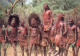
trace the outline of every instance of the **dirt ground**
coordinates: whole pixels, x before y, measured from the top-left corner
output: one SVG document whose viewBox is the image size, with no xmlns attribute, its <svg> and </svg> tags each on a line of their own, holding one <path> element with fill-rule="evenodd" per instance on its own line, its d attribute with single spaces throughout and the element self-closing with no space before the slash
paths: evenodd
<svg viewBox="0 0 80 56">
<path fill-rule="evenodd" d="M 12 47 L 11 46 L 7 48 L 7 56 L 14 56 L 14 51 Z M 19 56 L 23 56 L 21 55 L 21 51 L 20 47 L 17 47 L 17 55 Z M 72 56 L 72 53 L 70 51 L 72 51 L 72 48 L 70 46 L 69 51 L 68 56 Z M 1 48 L 1 56 L 5 56 L 3 54 L 3 48 Z M 34 56 L 34 52 L 33 51 L 31 55 Z M 39 56 L 41 56 L 40 52 L 38 55 Z M 79 56 L 80 56 L 80 49 L 79 51 Z M 25 55 L 26 56 L 26 53 L 24 53 Z M 50 55 L 53 56 L 53 54 Z M 48 54 L 46 55 L 48 56 Z"/>
</svg>

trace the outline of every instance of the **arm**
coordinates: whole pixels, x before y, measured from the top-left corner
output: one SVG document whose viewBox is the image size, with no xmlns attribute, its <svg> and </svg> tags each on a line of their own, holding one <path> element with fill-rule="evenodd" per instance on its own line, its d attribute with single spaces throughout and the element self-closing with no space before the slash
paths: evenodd
<svg viewBox="0 0 80 56">
<path fill-rule="evenodd" d="M 51 21 L 51 25 L 52 27 L 53 20 L 52 11 L 50 9 L 50 15 Z"/>
<path fill-rule="evenodd" d="M 67 27 L 67 40 L 68 38 L 67 42 L 69 39 L 68 35 L 69 31 L 69 24 Z"/>
<path fill-rule="evenodd" d="M 67 31 L 67 27 L 65 22 L 64 25 L 65 32 L 64 30 L 63 35 L 65 35 Z"/>
<path fill-rule="evenodd" d="M 43 23 L 44 21 L 45 11 L 43 11 Z M 44 26 L 44 23 L 43 24 Z"/>
<path fill-rule="evenodd" d="M 20 31 L 18 26 L 17 31 L 17 38 L 19 41 L 19 35 Z"/>
<path fill-rule="evenodd" d="M 6 38 L 10 39 L 9 38 L 9 37 L 7 33 L 8 29 L 8 26 L 5 31 Z"/>
<path fill-rule="evenodd" d="M 29 26 L 28 37 L 30 39 L 31 28 Z"/>
<path fill-rule="evenodd" d="M 75 41 L 76 43 L 77 35 L 77 27 L 75 25 Z"/>
</svg>

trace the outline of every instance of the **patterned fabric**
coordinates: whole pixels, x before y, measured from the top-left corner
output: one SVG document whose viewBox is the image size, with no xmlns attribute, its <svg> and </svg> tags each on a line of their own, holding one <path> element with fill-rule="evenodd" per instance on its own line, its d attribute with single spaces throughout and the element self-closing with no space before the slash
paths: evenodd
<svg viewBox="0 0 80 56">
<path fill-rule="evenodd" d="M 44 31 L 49 31 L 50 30 L 50 26 L 48 25 L 44 25 Z"/>
<path fill-rule="evenodd" d="M 31 37 L 30 38 L 29 44 L 39 44 L 39 40 L 40 36 L 39 33 L 37 36 Z"/>
<path fill-rule="evenodd" d="M 75 41 L 75 36 L 74 35 L 72 36 L 68 36 L 68 43 L 71 44 L 69 43 L 74 43 Z"/>
<path fill-rule="evenodd" d="M 23 40 L 25 41 L 19 41 L 20 46 L 28 47 L 27 46 L 27 40 Z"/>
<path fill-rule="evenodd" d="M 10 43 L 12 44 L 14 44 L 12 43 L 17 44 L 17 38 L 9 38 Z"/>
</svg>

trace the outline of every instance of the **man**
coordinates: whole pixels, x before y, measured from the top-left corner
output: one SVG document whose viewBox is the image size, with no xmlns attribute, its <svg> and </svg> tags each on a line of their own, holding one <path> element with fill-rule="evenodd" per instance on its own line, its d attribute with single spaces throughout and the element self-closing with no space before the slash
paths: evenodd
<svg viewBox="0 0 80 56">
<path fill-rule="evenodd" d="M 16 46 L 18 38 L 17 40 L 17 37 L 18 33 L 17 29 L 19 25 L 19 17 L 16 15 L 11 15 L 8 20 L 8 25 L 6 31 L 6 35 L 8 39 L 12 45 L 12 46 L 14 50 L 14 56 L 17 56 Z"/>
<path fill-rule="evenodd" d="M 67 49 L 65 53 L 65 56 L 67 56 L 68 52 L 69 44 L 73 44 L 72 45 L 73 56 L 75 56 L 75 47 L 74 49 L 75 45 L 74 46 L 76 39 L 76 24 L 75 26 L 74 21 L 75 20 L 71 19 L 69 20 L 69 24 L 67 28 L 68 29 L 67 36 L 67 40 L 66 49 Z"/>
<path fill-rule="evenodd" d="M 4 54 L 4 56 L 6 56 L 6 52 L 5 43 L 6 38 L 5 40 L 5 26 L 3 25 L 2 27 L 2 22 L 0 22 L 0 45 L 1 43 L 3 48 Z M 0 56 L 1 56 L 1 44 L 0 46 Z"/>
<path fill-rule="evenodd" d="M 55 26 L 56 30 L 56 34 L 61 34 L 63 36 L 66 35 L 67 30 L 66 27 L 66 22 L 64 22 L 64 14 L 60 14 L 58 17 L 58 18 L 57 22 Z M 62 44 L 62 37 L 60 39 L 60 44 Z"/>
<path fill-rule="evenodd" d="M 52 26 L 53 21 L 52 12 L 49 7 L 47 3 L 45 3 L 43 7 L 44 7 L 43 10 L 43 14 L 44 26 L 44 31 L 49 31 L 51 26 Z"/>
<path fill-rule="evenodd" d="M 66 41 L 65 42 L 66 38 L 66 31 L 67 33 L 66 26 L 66 22 L 64 22 L 64 14 L 60 14 L 58 17 L 58 18 L 57 22 L 55 26 L 56 30 L 55 42 L 56 46 L 60 47 L 59 48 L 59 51 L 54 54 L 54 56 L 58 55 L 59 54 L 61 55 L 59 56 L 63 56 L 63 51 L 64 45 Z"/>
<path fill-rule="evenodd" d="M 78 56 L 79 51 L 78 53 L 80 46 L 80 19 L 77 24 L 77 33 L 78 35 L 76 41 L 77 39 L 76 50 L 76 56 Z"/>
<path fill-rule="evenodd" d="M 49 54 L 52 50 L 50 49 L 52 49 L 51 44 L 52 46 L 50 39 L 50 31 L 53 21 L 52 11 L 50 9 L 47 3 L 45 3 L 43 7 L 43 18 L 44 24 L 43 22 L 44 26 L 43 24 L 44 28 L 43 31 L 44 29 L 44 40 L 45 38 L 48 42 L 50 46 Z"/>
<path fill-rule="evenodd" d="M 24 26 L 24 22 L 25 23 L 23 19 L 20 23 L 20 27 L 18 27 L 18 36 L 19 42 L 21 49 L 22 56 L 24 56 L 24 48 L 25 46 L 26 54 L 27 56 L 27 36 L 28 34 L 27 27 Z"/>
<path fill-rule="evenodd" d="M 41 23 L 39 16 L 35 13 L 31 13 L 28 19 L 29 25 L 29 30 L 28 34 L 29 42 L 29 56 L 31 56 L 31 51 L 33 44 L 35 47 L 35 56 L 37 56 L 37 45 L 40 44 L 40 30 L 39 26 Z"/>
</svg>

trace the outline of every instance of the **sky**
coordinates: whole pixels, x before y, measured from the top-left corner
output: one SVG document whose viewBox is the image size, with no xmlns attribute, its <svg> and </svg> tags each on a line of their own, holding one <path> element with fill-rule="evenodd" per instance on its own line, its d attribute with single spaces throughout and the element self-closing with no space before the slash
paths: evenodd
<svg viewBox="0 0 80 56">
<path fill-rule="evenodd" d="M 26 0 L 26 2 L 24 3 L 28 4 L 32 3 L 32 0 Z"/>
</svg>

